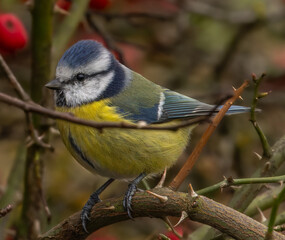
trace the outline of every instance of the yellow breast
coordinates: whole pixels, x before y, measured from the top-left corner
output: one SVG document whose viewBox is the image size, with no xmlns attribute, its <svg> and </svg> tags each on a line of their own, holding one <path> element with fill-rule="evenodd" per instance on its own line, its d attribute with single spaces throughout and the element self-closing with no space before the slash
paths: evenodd
<svg viewBox="0 0 285 240">
<path fill-rule="evenodd" d="M 129 130 L 131 129 L 105 129 L 101 132 L 96 129 L 58 120 L 57 124 L 63 140 L 67 148 L 79 163 L 89 170 L 104 176 L 115 178 L 128 178 L 136 176 L 143 172 L 148 173 L 155 173 L 163 171 L 165 167 L 170 167 L 179 156 L 185 147 L 188 140 L 189 133 L 192 127 L 181 129 L 177 131 Z M 58 111 L 65 112 L 69 112 L 80 118 L 97 121 L 130 122 L 121 115 L 117 113 L 115 107 L 108 106 L 108 100 L 103 100 L 75 108 L 57 108 Z"/>
</svg>

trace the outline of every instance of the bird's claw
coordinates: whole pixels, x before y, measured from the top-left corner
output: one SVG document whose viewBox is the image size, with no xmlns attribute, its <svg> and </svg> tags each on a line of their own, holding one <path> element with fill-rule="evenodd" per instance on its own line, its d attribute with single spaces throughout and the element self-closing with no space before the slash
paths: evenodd
<svg viewBox="0 0 285 240">
<path fill-rule="evenodd" d="M 129 186 L 124 198 L 123 202 L 123 206 L 128 215 L 130 219 L 133 219 L 132 214 L 133 209 L 132 208 L 131 206 L 132 198 L 135 193 L 137 189 L 136 185 L 134 183 L 130 183 L 132 184 L 129 184 Z"/>
<path fill-rule="evenodd" d="M 87 224 L 90 220 L 90 214 L 93 206 L 97 203 L 101 201 L 97 192 L 94 192 L 90 197 L 89 199 L 82 209 L 81 215 L 82 226 L 85 232 L 88 233 L 87 226 Z"/>
<path fill-rule="evenodd" d="M 90 221 L 90 216 L 89 218 L 90 212 L 90 210 L 83 208 L 80 217 L 81 215 L 82 226 L 85 232 L 88 233 L 87 226 L 86 226 L 88 221 Z"/>
</svg>

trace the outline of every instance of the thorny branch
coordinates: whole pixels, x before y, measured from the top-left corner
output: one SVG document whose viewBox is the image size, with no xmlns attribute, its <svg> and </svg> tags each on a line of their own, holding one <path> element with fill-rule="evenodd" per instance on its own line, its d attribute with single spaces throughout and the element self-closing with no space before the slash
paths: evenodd
<svg viewBox="0 0 285 240">
<path fill-rule="evenodd" d="M 255 178 L 251 178 L 233 179 L 232 177 L 226 178 L 222 181 L 216 184 L 200 190 L 196 192 L 199 194 L 202 195 L 206 195 L 214 191 L 225 188 L 233 186 L 238 186 L 246 184 L 251 184 L 270 183 L 280 183 L 282 184 L 285 180 L 285 175 L 281 175 L 283 176 L 265 177 Z"/>
<path fill-rule="evenodd" d="M 249 82 L 245 81 L 241 86 L 240 88 L 236 89 L 234 89 L 234 96 L 227 100 L 226 102 L 219 112 L 214 118 L 212 122 L 204 133 L 200 140 L 197 144 L 187 160 L 176 176 L 171 182 L 169 188 L 177 190 L 178 188 L 182 183 L 188 175 L 190 171 L 194 165 L 200 154 L 203 148 L 214 131 L 230 107 L 237 98 L 239 98 L 244 89 L 248 86 Z"/>
<path fill-rule="evenodd" d="M 263 156 L 267 158 L 270 158 L 272 155 L 272 150 L 269 144 L 265 135 L 261 129 L 259 125 L 256 120 L 256 117 L 255 112 L 258 100 L 268 95 L 271 92 L 259 93 L 259 87 L 262 80 L 264 79 L 265 75 L 266 74 L 262 74 L 258 79 L 255 74 L 252 74 L 252 79 L 254 83 L 255 87 L 254 90 L 254 94 L 251 109 L 251 116 L 250 120 L 252 123 L 260 139 L 263 149 Z"/>
<path fill-rule="evenodd" d="M 133 217 L 148 217 L 163 218 L 167 216 L 174 216 L 178 217 L 185 211 L 191 220 L 201 222 L 210 225 L 231 236 L 237 239 L 264 239 L 265 235 L 267 231 L 267 227 L 247 216 L 235 210 L 205 197 L 190 193 L 175 192 L 167 188 L 156 188 L 152 190 L 156 195 L 167 197 L 167 201 L 162 202 L 154 195 L 143 192 L 137 192 L 133 198 L 132 204 L 134 212 Z M 122 198 L 115 199 L 109 199 L 95 205 L 92 210 L 88 227 L 91 232 L 108 225 L 129 219 L 122 205 Z M 42 240 L 85 239 L 88 235 L 83 229 L 81 225 L 80 212 L 77 212 L 38 238 L 38 240 Z M 285 239 L 284 235 L 273 231 L 274 240 Z"/>
</svg>

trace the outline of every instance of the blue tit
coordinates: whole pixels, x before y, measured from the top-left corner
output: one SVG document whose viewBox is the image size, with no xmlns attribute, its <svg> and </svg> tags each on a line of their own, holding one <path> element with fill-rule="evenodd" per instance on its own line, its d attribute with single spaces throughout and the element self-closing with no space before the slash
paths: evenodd
<svg viewBox="0 0 285 240">
<path fill-rule="evenodd" d="M 143 121 L 149 124 L 170 125 L 186 119 L 207 115 L 212 111 L 214 107 L 157 85 L 118 62 L 109 51 L 98 42 L 91 40 L 84 40 L 76 43 L 65 52 L 58 63 L 56 70 L 56 79 L 45 85 L 55 92 L 56 111 L 71 113 L 79 118 L 101 122 L 107 121 L 133 123 Z M 131 219 L 131 201 L 136 189 L 136 185 L 146 176 L 150 174 L 159 173 L 173 165 L 186 146 L 193 126 L 182 128 L 176 131 L 161 130 L 157 131 L 121 129 L 104 129 L 103 133 L 96 129 L 64 121 L 58 120 L 57 125 L 64 143 L 71 154 L 82 166 L 92 172 L 110 178 L 107 182 L 92 194 L 82 210 L 81 217 L 83 226 L 86 232 L 86 227 L 92 207 L 99 201 L 99 194 L 116 179 L 133 179 L 130 183 L 123 202 L 124 207 Z M 249 108 L 238 106 L 233 106 L 229 109 L 228 114 L 247 112 Z"/>
</svg>

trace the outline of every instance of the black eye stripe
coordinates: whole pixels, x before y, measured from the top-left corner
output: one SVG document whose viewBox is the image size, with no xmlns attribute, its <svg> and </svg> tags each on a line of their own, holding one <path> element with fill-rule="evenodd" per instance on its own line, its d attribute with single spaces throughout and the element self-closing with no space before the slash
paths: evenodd
<svg viewBox="0 0 285 240">
<path fill-rule="evenodd" d="M 104 75 L 110 72 L 111 69 L 109 69 L 96 73 L 91 74 L 77 73 L 73 78 L 74 80 L 81 81 L 85 80 L 91 77 L 93 77 L 99 75 Z"/>
</svg>

